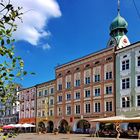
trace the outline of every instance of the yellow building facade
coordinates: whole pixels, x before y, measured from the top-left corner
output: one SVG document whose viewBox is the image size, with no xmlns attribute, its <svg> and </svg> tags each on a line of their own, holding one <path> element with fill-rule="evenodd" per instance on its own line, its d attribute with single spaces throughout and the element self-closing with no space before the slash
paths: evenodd
<svg viewBox="0 0 140 140">
<path fill-rule="evenodd" d="M 53 80 L 48 82 L 47 82 L 37 85 L 37 102 L 36 106 L 37 110 L 36 115 L 36 122 L 37 132 L 40 129 L 47 132 L 52 132 L 54 128 L 54 102 L 55 86 L 55 81 Z"/>
</svg>

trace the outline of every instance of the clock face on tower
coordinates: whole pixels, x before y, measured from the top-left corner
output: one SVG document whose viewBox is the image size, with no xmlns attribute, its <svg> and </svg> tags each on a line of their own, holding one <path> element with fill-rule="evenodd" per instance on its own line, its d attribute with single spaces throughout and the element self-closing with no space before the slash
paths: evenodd
<svg viewBox="0 0 140 140">
<path fill-rule="evenodd" d="M 108 43 L 108 47 L 116 47 L 117 43 L 115 38 L 112 37 L 112 39 L 111 37 Z"/>
<path fill-rule="evenodd" d="M 122 37 L 119 42 L 117 49 L 119 49 L 127 46 L 131 44 L 130 43 L 126 35 L 122 36 Z"/>
</svg>

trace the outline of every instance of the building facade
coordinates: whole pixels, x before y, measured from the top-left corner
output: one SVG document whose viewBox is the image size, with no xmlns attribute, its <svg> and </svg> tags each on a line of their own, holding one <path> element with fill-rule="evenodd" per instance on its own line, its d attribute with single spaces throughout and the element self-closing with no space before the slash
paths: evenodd
<svg viewBox="0 0 140 140">
<path fill-rule="evenodd" d="M 135 117 L 140 115 L 140 42 L 136 42 L 138 43 L 131 44 L 131 45 L 117 51 L 116 52 L 116 114 L 119 115 L 124 115 L 127 117 Z"/>
<path fill-rule="evenodd" d="M 37 115 L 37 119 L 36 123 L 37 129 L 40 127 L 46 131 L 48 132 L 52 132 L 54 128 L 54 103 L 55 87 L 55 80 L 51 80 L 53 81 L 49 81 L 44 83 L 39 84 L 35 87 L 37 87 Z"/>
<path fill-rule="evenodd" d="M 115 102 L 114 97 L 115 93 L 114 88 L 114 48 L 111 47 L 84 57 L 73 61 L 63 65 L 56 68 L 56 83 L 55 106 L 55 127 L 58 127 L 62 133 L 69 124 L 75 132 L 77 129 L 81 129 L 81 131 L 85 131 L 90 128 L 92 124 L 91 124 L 90 120 L 96 118 L 111 116 L 115 116 Z"/>
<path fill-rule="evenodd" d="M 34 85 L 33 87 L 27 88 L 19 91 L 19 100 L 20 104 L 19 119 L 19 123 L 22 124 L 27 123 L 32 124 L 36 124 L 36 88 Z"/>
<path fill-rule="evenodd" d="M 17 86 L 15 90 L 13 90 L 13 97 L 15 98 L 15 102 L 13 104 L 13 98 L 7 100 L 6 104 L 3 104 L 1 101 L 0 106 L 0 124 L 2 125 L 13 124 L 17 124 L 19 121 L 19 105 L 20 107 L 19 102 L 17 99 L 18 99 L 18 94 L 19 94 L 18 90 L 20 89 L 20 86 Z"/>
<path fill-rule="evenodd" d="M 13 106 L 12 104 L 7 102 L 6 105 L 6 106 L 2 104 L 0 106 L 0 111 L 1 109 L 0 116 L 0 123 L 1 125 L 14 124 L 18 123 L 19 119 L 19 110 L 15 110 L 15 105 L 14 107 L 15 103 L 14 104 Z M 17 107 L 19 107 L 18 103 L 16 106 Z"/>
</svg>

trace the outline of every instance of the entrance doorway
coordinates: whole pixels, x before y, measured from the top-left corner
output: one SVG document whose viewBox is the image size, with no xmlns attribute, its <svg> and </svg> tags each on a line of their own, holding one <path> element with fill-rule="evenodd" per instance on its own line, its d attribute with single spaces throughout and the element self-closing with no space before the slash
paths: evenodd
<svg viewBox="0 0 140 140">
<path fill-rule="evenodd" d="M 53 121 L 49 121 L 48 124 L 47 128 L 47 132 L 52 133 L 54 128 L 54 124 Z"/>
<path fill-rule="evenodd" d="M 77 123 L 77 128 L 75 132 L 78 133 L 89 133 L 90 125 L 90 123 L 86 120 L 79 120 Z"/>
<path fill-rule="evenodd" d="M 64 119 L 60 121 L 59 130 L 60 133 L 66 133 L 66 129 L 68 126 L 68 122 Z"/>
</svg>

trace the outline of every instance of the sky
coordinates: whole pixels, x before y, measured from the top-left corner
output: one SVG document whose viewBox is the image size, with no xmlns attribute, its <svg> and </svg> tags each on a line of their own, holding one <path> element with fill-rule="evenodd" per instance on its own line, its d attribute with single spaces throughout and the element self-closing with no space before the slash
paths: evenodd
<svg viewBox="0 0 140 140">
<path fill-rule="evenodd" d="M 18 29 L 14 36 L 16 40 L 15 46 L 16 48 L 16 55 L 21 56 L 24 61 L 25 65 L 25 69 L 29 72 L 35 72 L 35 75 L 29 75 L 19 82 L 25 87 L 28 87 L 51 80 L 55 79 L 55 67 L 73 60 L 95 52 L 101 49 L 106 48 L 107 43 L 110 37 L 109 34 L 109 27 L 112 21 L 117 15 L 117 0 L 33 0 L 24 0 L 16 1 L 18 0 L 13 0 L 15 6 L 22 6 L 24 11 L 23 19 L 23 23 L 17 20 Z M 128 31 L 127 35 L 131 43 L 135 42 L 140 41 L 140 18 L 137 13 L 132 0 L 121 0 L 120 13 L 125 18 L 128 23 Z M 135 0 L 136 5 L 140 13 L 140 0 Z"/>
</svg>

